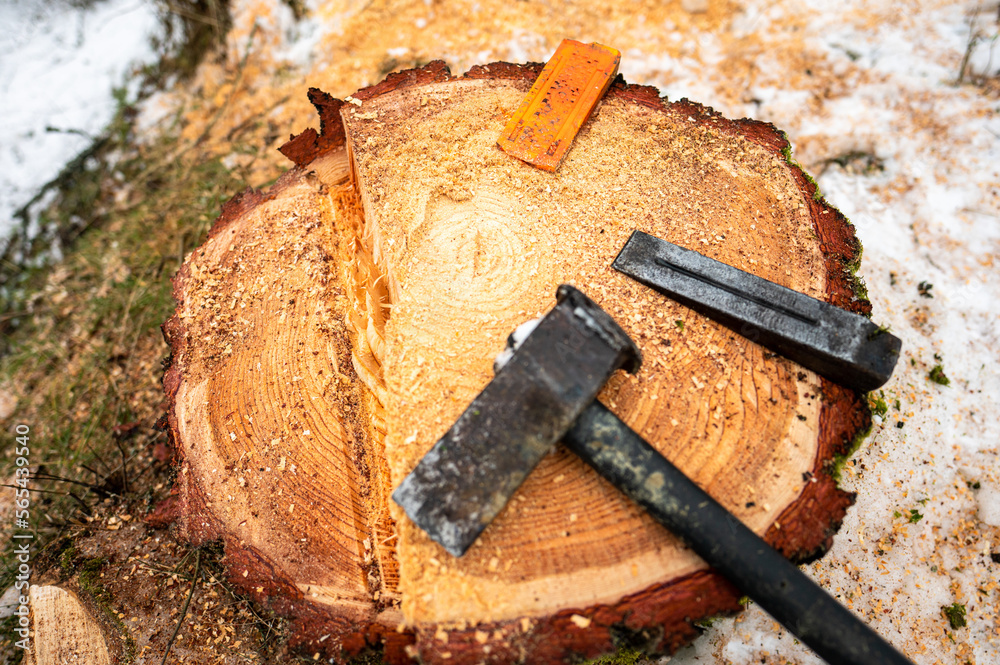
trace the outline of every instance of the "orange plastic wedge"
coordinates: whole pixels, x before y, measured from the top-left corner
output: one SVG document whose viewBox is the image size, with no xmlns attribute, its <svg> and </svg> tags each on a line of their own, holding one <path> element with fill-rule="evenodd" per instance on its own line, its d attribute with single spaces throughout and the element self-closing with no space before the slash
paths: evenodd
<svg viewBox="0 0 1000 665">
<path fill-rule="evenodd" d="M 509 154 L 541 169 L 552 172 L 556 170 L 569 150 L 578 132 L 616 76 L 621 57 L 618 50 L 597 43 L 587 44 L 571 40 L 564 40 L 545 66 L 524 100 L 504 129 L 497 143 L 499 147 Z"/>
</svg>

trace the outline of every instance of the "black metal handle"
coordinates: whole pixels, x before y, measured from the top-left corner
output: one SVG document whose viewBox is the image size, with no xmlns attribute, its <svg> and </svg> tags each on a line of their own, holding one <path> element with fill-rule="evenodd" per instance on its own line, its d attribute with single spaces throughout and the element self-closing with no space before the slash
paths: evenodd
<svg viewBox="0 0 1000 665">
<path fill-rule="evenodd" d="M 913 665 L 910 661 L 743 524 L 601 404 L 595 401 L 578 419 L 562 440 L 567 446 L 670 530 L 684 540 L 692 549 L 831 665 Z"/>
</svg>

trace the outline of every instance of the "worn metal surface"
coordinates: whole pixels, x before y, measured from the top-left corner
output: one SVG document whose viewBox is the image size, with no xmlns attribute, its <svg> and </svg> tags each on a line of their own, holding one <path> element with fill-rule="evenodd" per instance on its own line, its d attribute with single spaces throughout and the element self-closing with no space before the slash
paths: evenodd
<svg viewBox="0 0 1000 665">
<path fill-rule="evenodd" d="M 596 402 L 585 410 L 563 438 L 564 444 L 684 541 L 698 554 L 831 665 L 861 665 L 865 664 L 908 665 L 909 661 L 853 614 L 828 595 L 808 577 L 749 529 L 601 404 Z"/>
<path fill-rule="evenodd" d="M 461 556 L 484 529 L 498 515 L 523 480 L 590 403 L 614 371 L 620 368 L 635 372 L 641 362 L 639 350 L 614 320 L 576 288 L 565 285 L 558 287 L 558 305 L 545 316 L 502 369 L 391 495 L 417 525 L 455 556 Z"/>
<path fill-rule="evenodd" d="M 528 333 L 513 334 L 508 343 L 514 350 L 495 377 L 392 495 L 412 519 L 455 556 L 461 556 L 504 505 L 530 472 L 558 439 L 663 524 L 831 665 L 909 665 L 908 660 L 737 519 L 594 398 L 615 369 L 637 370 L 641 359 L 637 348 L 611 317 L 576 289 L 564 285 L 559 288 L 557 306 Z M 803 309 L 796 301 L 782 300 L 766 308 L 786 316 L 816 319 L 815 309 Z M 715 289 L 726 289 L 728 275 L 697 273 Z M 741 298 L 761 298 L 760 292 L 740 293 Z"/>
<path fill-rule="evenodd" d="M 563 41 L 547 63 L 517 110 L 505 127 L 496 144 L 507 153 L 543 170 L 555 171 L 570 148 L 576 135 L 616 76 L 621 57 L 618 50 L 599 44 L 586 44 L 568 39 Z"/>
<path fill-rule="evenodd" d="M 614 268 L 738 332 L 749 339 L 777 352 L 838 383 L 860 391 L 872 390 L 884 384 L 891 375 L 899 356 L 901 341 L 864 317 L 841 309 L 640 231 L 635 231 L 614 261 Z"/>
</svg>

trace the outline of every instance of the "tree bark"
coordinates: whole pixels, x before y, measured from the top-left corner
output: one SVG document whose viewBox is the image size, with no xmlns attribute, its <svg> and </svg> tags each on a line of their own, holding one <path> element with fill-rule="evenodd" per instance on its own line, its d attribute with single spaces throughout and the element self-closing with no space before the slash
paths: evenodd
<svg viewBox="0 0 1000 665">
<path fill-rule="evenodd" d="M 637 377 L 615 376 L 599 398 L 756 532 L 795 561 L 823 554 L 852 499 L 830 478 L 830 466 L 868 426 L 869 414 L 861 398 L 611 270 L 611 262 L 633 229 L 640 229 L 852 311 L 869 313 L 852 275 L 861 251 L 847 220 L 818 196 L 815 185 L 789 157 L 787 139 L 771 125 L 748 120 L 732 121 L 687 100 L 669 104 L 653 88 L 614 83 L 556 174 L 535 170 L 496 149 L 496 137 L 541 68 L 494 62 L 456 78 L 437 62 L 387 78 L 343 101 L 311 89 L 322 127 L 294 137 L 280 149 L 296 166 L 266 191 L 248 190 L 227 203 L 204 245 L 191 255 L 175 278 L 176 315 L 163 326 L 174 357 L 165 379 L 179 470 L 174 497 L 157 515 L 176 524 L 193 543 L 222 538 L 232 583 L 293 620 L 291 646 L 340 658 L 379 648 L 389 662 L 555 662 L 597 656 L 623 644 L 668 653 L 694 638 L 698 619 L 739 609 L 739 592 L 581 462 L 559 447 L 532 473 L 513 501 L 462 559 L 451 558 L 389 502 L 390 492 L 492 377 L 492 360 L 514 326 L 551 308 L 558 283 L 573 282 L 615 317 L 641 347 L 645 362 Z"/>
</svg>

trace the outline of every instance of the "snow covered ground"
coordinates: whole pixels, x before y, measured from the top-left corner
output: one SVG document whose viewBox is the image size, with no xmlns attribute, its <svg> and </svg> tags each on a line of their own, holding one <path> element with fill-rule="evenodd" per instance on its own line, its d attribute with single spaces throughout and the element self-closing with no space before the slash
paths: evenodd
<svg viewBox="0 0 1000 665">
<path fill-rule="evenodd" d="M 55 177 L 67 162 L 88 147 L 112 119 L 118 104 L 111 91 L 128 84 L 130 74 L 144 63 L 156 62 L 157 56 L 149 40 L 162 29 L 155 0 L 98 0 L 87 7 L 78 7 L 67 0 L 2 0 L 0 8 L 0 96 L 0 125 L 5 129 L 0 142 L 0 238 L 4 237 L 16 223 L 12 215 L 34 197 L 41 187 Z"/>
<path fill-rule="evenodd" d="M 721 79 L 706 81 L 693 70 L 664 83 L 677 94 L 692 94 L 731 115 L 748 115 L 771 122 L 788 132 L 798 157 L 817 178 L 823 195 L 851 219 L 865 247 L 862 269 L 877 320 L 903 339 L 904 356 L 893 378 L 880 393 L 888 408 L 845 473 L 845 488 L 859 493 L 830 552 L 806 570 L 918 663 L 1000 663 L 1000 618 L 997 585 L 1000 569 L 1000 465 L 997 454 L 1000 431 L 996 395 L 1000 394 L 1000 308 L 1000 284 L 996 262 L 1000 255 L 1000 104 L 997 94 L 966 83 L 969 77 L 998 74 L 1000 53 L 994 56 L 998 25 L 997 6 L 981 7 L 971 3 L 924 3 L 908 12 L 894 3 L 813 3 L 798 22 L 805 63 L 821 81 L 804 83 L 789 56 L 759 60 L 761 72 L 746 91 L 752 102 L 739 107 Z M 818 663 L 822 662 L 756 607 L 742 617 L 716 623 L 700 640 L 672 660 L 679 663 L 770 662 Z M 779 3 L 747 13 L 738 30 L 748 25 L 771 38 L 788 26 L 789 13 Z M 966 609 L 968 626 L 953 628 L 941 610 L 957 604 Z M 936 365 L 951 379 L 946 387 L 928 379 Z M 964 82 L 957 83 L 965 59 Z"/>
</svg>

